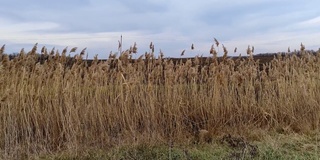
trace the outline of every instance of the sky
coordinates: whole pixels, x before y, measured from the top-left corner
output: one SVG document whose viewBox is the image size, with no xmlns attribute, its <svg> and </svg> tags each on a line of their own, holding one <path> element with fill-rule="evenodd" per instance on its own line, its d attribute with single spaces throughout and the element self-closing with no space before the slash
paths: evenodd
<svg viewBox="0 0 320 160">
<path fill-rule="evenodd" d="M 245 55 L 248 45 L 255 47 L 255 53 L 270 53 L 287 51 L 289 46 L 291 50 L 299 49 L 302 42 L 308 49 L 318 50 L 320 46 L 320 0 L 303 1 L 299 0 L 230 0 L 226 1 L 218 0 L 200 0 L 196 1 L 180 0 L 173 0 L 169 1 L 159 0 L 72 0 L 65 1 L 59 0 L 30 0 L 26 1 L 20 0 L 0 0 L 0 45 L 6 44 L 5 53 L 11 53 L 18 52 L 23 48 L 28 51 L 38 42 L 39 51 L 45 45 L 50 51 L 53 47 L 61 51 L 66 47 L 71 48 L 78 47 L 77 52 L 71 54 L 78 54 L 83 48 L 87 47 L 87 52 L 90 58 L 97 54 L 99 58 L 106 58 L 112 50 L 113 54 L 118 52 L 118 42 L 122 36 L 123 50 L 128 49 L 136 42 L 138 49 L 137 56 L 150 51 L 149 47 L 150 41 L 155 45 L 155 55 L 162 51 L 166 57 L 180 57 L 180 53 L 186 49 L 184 57 L 193 57 L 198 55 L 208 56 L 215 37 L 221 43 L 216 49 L 221 57 L 223 53 L 222 44 L 227 48 L 230 56 Z M 191 50 L 191 44 L 194 44 L 194 50 Z M 237 53 L 232 52 L 237 46 Z"/>
</svg>

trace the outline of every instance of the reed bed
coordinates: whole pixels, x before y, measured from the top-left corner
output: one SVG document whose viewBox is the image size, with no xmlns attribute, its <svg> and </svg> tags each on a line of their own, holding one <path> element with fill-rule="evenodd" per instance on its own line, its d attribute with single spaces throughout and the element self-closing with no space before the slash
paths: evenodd
<svg viewBox="0 0 320 160">
<path fill-rule="evenodd" d="M 28 54 L 23 49 L 17 57 L 10 59 L 4 52 L 4 46 L 1 50 L 0 75 L 0 147 L 2 156 L 43 154 L 67 150 L 81 151 L 82 147 L 108 148 L 124 144 L 155 143 L 176 143 L 191 142 L 201 130 L 205 130 L 214 135 L 218 135 L 222 133 L 247 133 L 254 129 L 277 130 L 304 133 L 319 131 L 320 117 L 320 54 L 310 54 L 301 47 L 300 56 L 293 54 L 284 56 L 278 55 L 270 62 L 261 65 L 258 61 L 253 59 L 252 50 L 248 47 L 247 52 L 250 56 L 246 59 L 240 58 L 232 59 L 227 56 L 227 50 L 223 45 L 224 56 L 219 59 L 213 46 L 210 51 L 214 56 L 203 59 L 196 57 L 185 62 L 180 61 L 174 62 L 161 54 L 154 57 L 154 49 L 137 59 L 131 59 L 132 50 L 123 51 L 119 56 L 110 55 L 108 61 L 101 61 L 96 57 L 90 65 L 83 59 L 85 50 L 73 58 L 66 56 L 67 48 L 61 53 L 53 50 L 49 53 L 44 49 L 40 50 L 43 58 L 40 63 L 36 45 Z M 134 44 L 133 51 L 137 49 Z M 76 48 L 69 51 L 75 52 Z"/>
</svg>

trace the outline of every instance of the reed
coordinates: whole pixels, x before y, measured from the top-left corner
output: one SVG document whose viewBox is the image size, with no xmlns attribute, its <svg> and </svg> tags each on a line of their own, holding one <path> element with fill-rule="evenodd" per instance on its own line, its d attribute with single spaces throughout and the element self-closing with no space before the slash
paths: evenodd
<svg viewBox="0 0 320 160">
<path fill-rule="evenodd" d="M 223 46 L 225 56 L 223 61 L 218 59 L 217 54 L 212 44 L 211 52 L 213 56 L 206 59 L 197 58 L 176 62 L 171 59 L 163 58 L 163 52 L 158 58 L 153 55 L 154 44 L 150 44 L 151 52 L 146 54 L 135 60 L 131 58 L 131 54 L 137 52 L 137 46 L 135 42 L 131 50 L 123 51 L 118 57 L 111 53 L 109 61 L 99 61 L 97 56 L 90 66 L 83 58 L 86 48 L 81 51 L 74 59 L 66 56 L 67 48 L 60 53 L 54 49 L 48 55 L 41 55 L 47 57 L 42 64 L 37 59 L 37 44 L 26 54 L 22 48 L 20 55 L 11 60 L 4 53 L 4 46 L 0 49 L 2 55 L 0 66 L 0 130 L 0 147 L 3 157 L 26 158 L 13 155 L 30 155 L 55 152 L 66 150 L 80 151 L 85 147 L 105 148 L 127 144 L 149 143 L 184 142 L 198 137 L 199 141 L 203 142 L 211 140 L 212 136 L 227 133 L 245 134 L 251 129 L 260 129 L 290 132 L 307 133 L 319 130 L 320 118 L 320 55 L 308 53 L 301 43 L 301 49 L 305 53 L 300 57 L 293 55 L 275 57 L 271 62 L 263 64 L 262 70 L 259 62 L 251 58 L 247 59 L 241 58 L 235 60 L 227 56 L 228 50 Z M 252 57 L 253 48 L 248 47 L 247 53 Z M 76 52 L 76 48 L 72 48 L 69 52 Z M 216 46 L 219 47 L 219 43 L 215 38 Z M 46 48 L 40 51 L 46 54 Z M 75 63 L 70 63 L 70 58 Z"/>
</svg>

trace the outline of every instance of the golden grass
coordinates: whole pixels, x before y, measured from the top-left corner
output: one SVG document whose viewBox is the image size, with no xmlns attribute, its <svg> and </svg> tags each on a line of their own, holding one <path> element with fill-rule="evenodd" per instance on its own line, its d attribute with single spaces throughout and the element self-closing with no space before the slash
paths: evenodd
<svg viewBox="0 0 320 160">
<path fill-rule="evenodd" d="M 8 156 L 22 153 L 29 154 L 49 153 L 65 149 L 76 150 L 82 146 L 109 147 L 129 143 L 169 141 L 180 142 L 192 139 L 198 134 L 207 131 L 211 134 L 219 134 L 229 132 L 240 134 L 247 128 L 288 131 L 307 133 L 319 130 L 320 118 L 320 59 L 319 52 L 315 55 L 308 53 L 303 48 L 301 58 L 295 55 L 282 57 L 280 55 L 271 62 L 264 65 L 264 69 L 260 70 L 259 62 L 252 59 L 253 48 L 248 47 L 249 59 L 241 59 L 233 60 L 227 57 L 228 50 L 223 46 L 225 55 L 223 61 L 218 61 L 216 57 L 217 53 L 212 45 L 210 52 L 215 56 L 205 60 L 197 58 L 188 60 L 185 64 L 181 61 L 176 63 L 169 59 L 164 59 L 162 54 L 157 58 L 151 53 L 147 53 L 132 63 L 131 54 L 137 52 L 137 47 L 135 43 L 132 49 L 125 51 L 118 57 L 110 54 L 109 61 L 99 61 L 96 57 L 90 66 L 82 58 L 86 48 L 82 50 L 80 55 L 75 56 L 74 63 L 70 64 L 70 57 L 66 57 L 67 47 L 61 55 L 53 49 L 49 54 L 44 54 L 47 58 L 42 65 L 39 61 L 36 44 L 30 53 L 25 53 L 22 48 L 19 56 L 11 60 L 4 54 L 4 46 L 1 50 L 0 77 L 0 149 L 4 156 Z M 75 52 L 77 48 L 73 48 L 69 52 Z M 215 39 L 217 47 L 220 43 Z M 43 53 L 48 52 L 43 48 Z M 154 44 L 150 44 L 152 50 Z"/>
</svg>

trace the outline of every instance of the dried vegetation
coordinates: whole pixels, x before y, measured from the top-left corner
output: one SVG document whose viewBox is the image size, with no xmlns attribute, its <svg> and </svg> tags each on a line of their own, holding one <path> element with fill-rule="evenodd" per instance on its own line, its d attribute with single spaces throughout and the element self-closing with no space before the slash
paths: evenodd
<svg viewBox="0 0 320 160">
<path fill-rule="evenodd" d="M 33 154 L 48 153 L 63 150 L 80 150 L 82 146 L 91 147 L 106 148 L 127 143 L 136 144 L 142 142 L 156 143 L 163 142 L 181 142 L 192 139 L 205 130 L 214 135 L 232 131 L 240 133 L 246 129 L 262 128 L 268 130 L 299 132 L 307 133 L 319 130 L 320 118 L 320 53 L 314 54 L 308 53 L 302 44 L 299 58 L 296 54 L 283 56 L 279 55 L 270 62 L 260 66 L 258 61 L 253 59 L 252 55 L 254 48 L 249 46 L 247 52 L 250 58 L 244 59 L 240 58 L 232 59 L 227 56 L 228 50 L 223 46 L 224 57 L 218 60 L 215 47 L 219 47 L 219 42 L 215 40 L 216 46 L 212 45 L 210 52 L 213 56 L 203 59 L 196 57 L 185 62 L 164 58 L 162 51 L 157 58 L 154 54 L 154 45 L 150 43 L 150 52 L 143 55 L 136 59 L 131 59 L 131 54 L 137 52 L 137 44 L 118 55 L 110 54 L 108 61 L 101 61 L 96 57 L 90 65 L 84 60 L 85 48 L 72 59 L 67 56 L 67 47 L 60 53 L 54 49 L 49 53 L 45 47 L 41 49 L 40 61 L 37 52 L 37 43 L 28 54 L 22 49 L 18 56 L 10 60 L 8 55 L 4 54 L 4 45 L 0 51 L 0 146 L 1 154 L 6 156 L 19 154 L 20 156 Z M 76 52 L 77 48 L 72 48 L 69 52 Z"/>
</svg>

